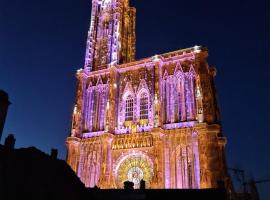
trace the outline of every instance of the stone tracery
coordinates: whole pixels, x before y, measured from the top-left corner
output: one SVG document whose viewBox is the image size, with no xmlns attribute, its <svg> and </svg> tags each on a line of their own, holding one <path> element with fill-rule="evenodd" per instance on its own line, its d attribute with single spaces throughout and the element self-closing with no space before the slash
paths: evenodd
<svg viewBox="0 0 270 200">
<path fill-rule="evenodd" d="M 227 181 L 226 166 L 223 157 L 226 140 L 222 136 L 216 101 L 213 77 L 215 73 L 207 64 L 208 51 L 198 46 L 135 61 L 135 8 L 129 7 L 129 0 L 92 0 L 91 24 L 88 34 L 85 63 L 84 69 L 77 72 L 78 86 L 75 105 L 72 117 L 72 125 L 71 136 L 67 138 L 68 155 L 67 161 L 87 187 L 93 187 L 97 185 L 102 188 L 122 188 L 121 183 L 126 180 L 135 181 L 138 188 L 139 178 L 146 178 L 148 188 L 201 188 L 216 187 L 215 182 L 221 178 Z"/>
</svg>

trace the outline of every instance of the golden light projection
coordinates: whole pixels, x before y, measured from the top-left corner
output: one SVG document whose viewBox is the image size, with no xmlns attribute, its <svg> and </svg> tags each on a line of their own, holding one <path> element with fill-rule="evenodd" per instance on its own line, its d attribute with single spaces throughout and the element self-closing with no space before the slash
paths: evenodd
<svg viewBox="0 0 270 200">
<path fill-rule="evenodd" d="M 142 59 L 136 61 L 136 8 L 129 6 L 129 0 L 92 0 L 91 23 L 87 41 L 84 68 L 77 71 L 76 76 L 78 81 L 76 99 L 72 117 L 71 132 L 66 141 L 68 151 L 67 162 L 76 173 L 85 186 L 91 188 L 97 186 L 103 189 L 123 188 L 123 182 L 132 181 L 138 189 L 141 178 L 145 180 L 147 188 L 156 189 L 190 189 L 213 188 L 217 187 L 217 181 L 223 180 L 228 189 L 231 183 L 226 169 L 225 154 L 225 145 L 227 141 L 222 132 L 214 82 L 216 70 L 208 65 L 208 49 L 200 46 L 191 47 Z"/>
<path fill-rule="evenodd" d="M 131 155 L 126 158 L 121 162 L 117 171 L 117 187 L 119 188 L 123 188 L 124 184 L 123 184 L 125 181 L 129 181 L 134 183 L 134 188 L 138 189 L 140 185 L 140 181 L 143 179 L 146 183 L 146 187 L 149 187 L 153 176 L 153 171 L 152 166 L 150 162 L 146 157 L 139 155 Z"/>
</svg>

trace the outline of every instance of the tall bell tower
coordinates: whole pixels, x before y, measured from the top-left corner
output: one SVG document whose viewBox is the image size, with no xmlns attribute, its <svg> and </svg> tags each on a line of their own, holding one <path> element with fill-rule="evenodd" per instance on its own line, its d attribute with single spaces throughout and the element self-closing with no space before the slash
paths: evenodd
<svg viewBox="0 0 270 200">
<path fill-rule="evenodd" d="M 130 62 L 135 59 L 135 15 L 136 11 L 135 8 L 129 7 L 129 0 L 92 0 L 92 5 L 91 22 L 90 29 L 88 34 L 85 63 L 85 69 L 89 72 L 103 69 L 108 68 L 108 64 L 120 64 Z"/>
</svg>

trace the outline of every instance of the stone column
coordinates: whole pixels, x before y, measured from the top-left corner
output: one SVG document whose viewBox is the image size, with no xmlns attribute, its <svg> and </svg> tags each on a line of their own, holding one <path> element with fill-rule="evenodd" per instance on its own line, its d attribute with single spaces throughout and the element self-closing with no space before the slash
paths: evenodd
<svg viewBox="0 0 270 200">
<path fill-rule="evenodd" d="M 151 133 L 153 137 L 153 144 L 154 150 L 153 154 L 154 174 L 152 181 L 152 188 L 159 189 L 164 188 L 164 165 L 164 155 L 163 151 L 164 147 L 164 138 L 163 140 L 164 135 L 161 128 L 154 128 L 152 133 Z"/>
<path fill-rule="evenodd" d="M 78 171 L 78 166 L 80 151 L 80 141 L 82 141 L 78 138 L 72 137 L 68 137 L 66 141 L 67 151 L 67 162 L 77 175 Z"/>
<path fill-rule="evenodd" d="M 160 75 L 161 71 L 158 61 L 160 60 L 158 60 L 154 62 L 155 66 L 154 67 L 154 97 L 153 114 L 153 123 L 154 127 L 158 127 L 161 126 L 162 122 L 162 119 L 160 114 L 161 112 L 161 92 L 162 88 L 161 87 Z M 150 97 L 149 97 L 150 99 L 152 98 Z"/>
<path fill-rule="evenodd" d="M 110 68 L 109 82 L 108 89 L 108 104 L 109 108 L 107 108 L 107 118 L 106 120 L 107 132 L 112 133 L 116 132 L 115 131 L 115 127 L 117 126 L 118 118 L 119 100 L 119 86 L 118 81 L 119 83 L 117 70 L 114 66 Z"/>
<path fill-rule="evenodd" d="M 223 147 L 225 144 L 226 139 L 224 137 L 220 137 L 220 125 L 216 124 L 212 125 L 208 125 L 204 123 L 205 124 L 200 124 L 195 127 L 198 132 L 199 138 L 199 144 L 201 175 L 201 188 L 213 188 L 217 187 L 217 181 L 224 180 L 225 178 L 226 170 L 224 167 L 225 163 L 221 156 L 222 154 L 220 146 L 220 141 Z"/>
<path fill-rule="evenodd" d="M 101 136 L 102 150 L 102 155 L 101 172 L 101 176 L 100 180 L 99 185 L 102 189 L 110 188 L 113 186 L 111 174 L 112 174 L 112 155 L 111 146 L 113 138 L 113 135 L 109 133 L 105 133 L 105 134 Z"/>
<path fill-rule="evenodd" d="M 165 179 L 164 181 L 165 189 L 167 189 L 171 188 L 170 182 L 171 182 L 170 164 L 170 154 L 169 141 L 169 137 L 166 133 L 164 136 L 164 142 L 163 140 L 164 144 L 164 179 Z"/>
</svg>

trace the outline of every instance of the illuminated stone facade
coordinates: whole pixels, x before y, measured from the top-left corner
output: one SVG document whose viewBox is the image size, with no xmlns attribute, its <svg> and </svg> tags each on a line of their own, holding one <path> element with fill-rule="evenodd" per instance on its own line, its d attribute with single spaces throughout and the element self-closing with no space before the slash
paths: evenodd
<svg viewBox="0 0 270 200">
<path fill-rule="evenodd" d="M 141 179 L 145 179 L 147 188 L 211 188 L 217 186 L 217 181 L 222 180 L 229 184 L 224 153 L 226 139 L 222 136 L 214 83 L 215 70 L 207 65 L 208 50 L 198 46 L 135 61 L 135 8 L 130 8 L 128 0 L 92 0 L 92 9 L 91 24 L 88 35 L 85 64 L 84 68 L 77 71 L 78 84 L 76 102 L 73 113 L 71 134 L 66 141 L 68 152 L 67 161 L 87 187 L 92 187 L 96 185 L 102 188 L 123 188 L 123 182 L 127 180 L 134 182 L 137 189 Z"/>
</svg>

